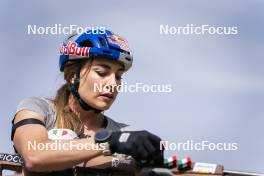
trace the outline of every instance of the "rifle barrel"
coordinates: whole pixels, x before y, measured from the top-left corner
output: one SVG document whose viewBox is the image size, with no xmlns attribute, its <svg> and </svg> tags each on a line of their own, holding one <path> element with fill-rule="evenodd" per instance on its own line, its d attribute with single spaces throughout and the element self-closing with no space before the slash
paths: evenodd
<svg viewBox="0 0 264 176">
<path fill-rule="evenodd" d="M 264 176 L 264 174 L 262 173 L 258 173 L 248 172 L 236 171 L 228 170 L 224 170 L 223 172 L 224 174 L 222 175 L 229 176 Z"/>
</svg>

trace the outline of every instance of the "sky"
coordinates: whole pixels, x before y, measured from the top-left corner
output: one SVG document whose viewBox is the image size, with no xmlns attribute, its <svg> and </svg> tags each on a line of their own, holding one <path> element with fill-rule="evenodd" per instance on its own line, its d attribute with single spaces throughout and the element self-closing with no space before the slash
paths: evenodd
<svg viewBox="0 0 264 176">
<path fill-rule="evenodd" d="M 0 100 L 1 109 L 0 113 L 1 119 L 0 127 L 1 133 L 0 152 L 13 153 L 12 143 L 10 139 L 11 121 L 18 104 L 24 98 L 35 96 L 53 97 L 57 89 L 63 82 L 62 75 L 59 71 L 58 63 L 59 59 L 59 48 L 66 35 L 62 34 L 28 34 L 28 26 L 46 27 L 58 25 L 65 26 L 75 25 L 85 27 L 104 27 L 111 30 L 127 39 L 133 52 L 134 61 L 133 66 L 123 77 L 123 81 L 129 84 L 136 84 L 170 86 L 171 92 L 121 92 L 113 106 L 104 113 L 117 121 L 128 123 L 135 129 L 146 129 L 172 144 L 185 143 L 189 141 L 196 143 L 207 141 L 213 145 L 218 143 L 233 144 L 237 145 L 237 150 L 222 151 L 210 150 L 174 150 L 166 151 L 166 156 L 176 155 L 180 158 L 190 156 L 194 161 L 223 164 L 226 169 L 242 170 L 256 172 L 264 172 L 264 142 L 263 138 L 264 110 L 264 56 L 263 52 L 264 48 L 264 2 L 260 0 L 244 1 L 228 1 L 192 0 L 123 1 L 119 0 L 99 1 L 82 0 L 78 1 L 36 1 L 30 0 L 26 1 L 2 0 L 0 4 L 0 50 L 1 56 L 0 73 L 1 77 Z M 177 27 L 191 26 L 233 27 L 237 28 L 237 34 L 176 34 L 172 32 L 168 34 L 160 33 L 160 26 L 170 26 L 172 31 Z"/>
</svg>

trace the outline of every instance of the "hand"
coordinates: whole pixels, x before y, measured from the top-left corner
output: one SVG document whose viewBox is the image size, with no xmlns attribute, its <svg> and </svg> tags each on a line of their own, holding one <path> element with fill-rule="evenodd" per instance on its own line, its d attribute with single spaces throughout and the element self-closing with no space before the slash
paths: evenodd
<svg viewBox="0 0 264 176">
<path fill-rule="evenodd" d="M 135 160 L 144 162 L 145 164 L 158 165 L 162 164 L 163 162 L 163 150 L 160 149 L 160 143 L 161 139 L 157 136 L 147 131 L 129 131 L 125 132 L 117 131 L 116 132 L 112 132 L 109 142 L 111 153 L 120 153 L 132 156 Z"/>
</svg>

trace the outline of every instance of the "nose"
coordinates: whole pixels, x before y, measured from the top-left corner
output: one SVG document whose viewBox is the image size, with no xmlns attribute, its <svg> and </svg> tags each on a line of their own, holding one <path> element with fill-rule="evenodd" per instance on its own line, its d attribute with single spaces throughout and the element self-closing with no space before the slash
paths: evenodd
<svg viewBox="0 0 264 176">
<path fill-rule="evenodd" d="M 115 90 L 117 85 L 118 85 L 115 74 L 114 73 L 110 75 L 107 81 L 106 86 L 110 88 L 111 92 L 115 92 L 113 91 Z"/>
</svg>

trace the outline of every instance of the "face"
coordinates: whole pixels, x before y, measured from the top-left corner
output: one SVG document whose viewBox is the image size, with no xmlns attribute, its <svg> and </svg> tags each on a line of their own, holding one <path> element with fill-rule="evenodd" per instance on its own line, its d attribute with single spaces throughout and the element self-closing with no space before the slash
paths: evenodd
<svg viewBox="0 0 264 176">
<path fill-rule="evenodd" d="M 107 59 L 99 58 L 95 58 L 92 63 L 88 62 L 86 64 L 81 70 L 80 75 L 80 80 L 79 93 L 82 99 L 87 103 L 93 107 L 97 109 L 104 110 L 108 109 L 112 104 L 116 98 L 118 93 L 117 89 L 121 84 L 121 77 L 124 72 L 124 68 L 120 63 Z"/>
</svg>

